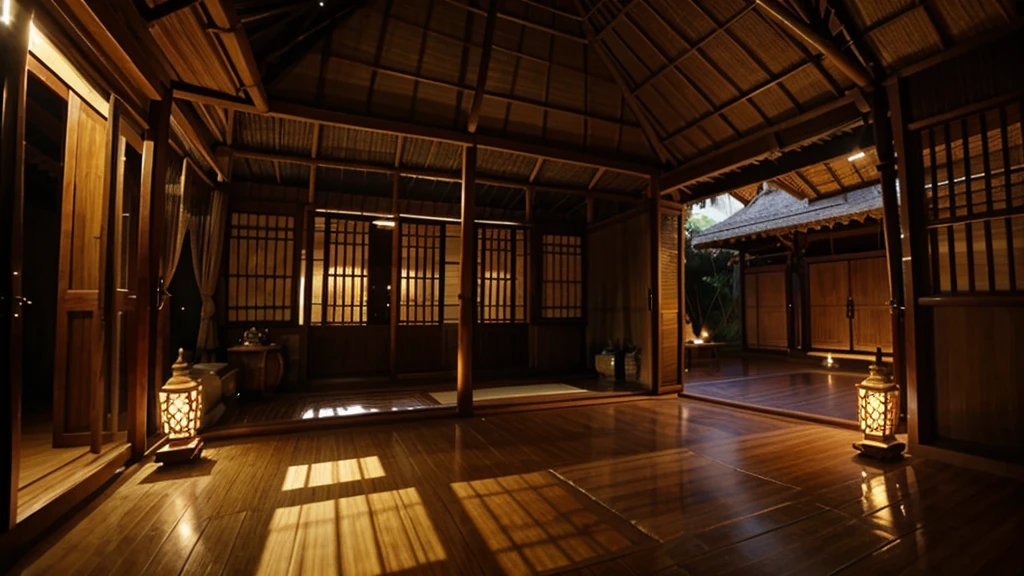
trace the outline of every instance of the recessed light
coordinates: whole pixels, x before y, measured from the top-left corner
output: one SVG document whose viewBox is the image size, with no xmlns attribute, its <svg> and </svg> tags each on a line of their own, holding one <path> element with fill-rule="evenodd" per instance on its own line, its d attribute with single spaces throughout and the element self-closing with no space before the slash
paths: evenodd
<svg viewBox="0 0 1024 576">
<path fill-rule="evenodd" d="M 866 157 L 866 153 L 862 151 L 857 153 L 853 155 L 848 158 L 848 161 L 852 162 L 859 159 Z"/>
</svg>

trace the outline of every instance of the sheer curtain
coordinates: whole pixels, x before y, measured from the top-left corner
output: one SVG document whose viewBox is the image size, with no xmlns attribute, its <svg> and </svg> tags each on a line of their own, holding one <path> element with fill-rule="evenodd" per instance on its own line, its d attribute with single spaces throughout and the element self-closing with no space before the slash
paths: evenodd
<svg viewBox="0 0 1024 576">
<path fill-rule="evenodd" d="M 186 184 L 187 165 L 185 160 L 171 162 L 168 166 L 166 186 L 165 205 L 165 218 L 164 269 L 162 270 L 163 288 L 169 286 L 174 276 L 182 251 L 184 238 L 188 229 L 188 210 L 189 202 Z M 159 303 L 159 308 L 163 308 L 169 294 L 163 291 Z"/>
<path fill-rule="evenodd" d="M 197 361 L 208 362 L 213 360 L 218 344 L 214 296 L 219 276 L 225 236 L 228 204 L 227 194 L 219 190 L 212 190 L 207 208 L 191 215 L 189 226 L 194 271 L 202 301 L 201 319 L 196 350 Z"/>
</svg>

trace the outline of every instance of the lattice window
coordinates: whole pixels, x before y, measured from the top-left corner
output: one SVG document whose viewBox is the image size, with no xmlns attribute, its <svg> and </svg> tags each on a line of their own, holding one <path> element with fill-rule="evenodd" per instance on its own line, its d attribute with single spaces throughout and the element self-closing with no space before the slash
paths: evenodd
<svg viewBox="0 0 1024 576">
<path fill-rule="evenodd" d="M 444 306 L 443 321 L 447 323 L 454 323 L 458 322 L 460 282 L 461 234 L 461 224 L 447 224 L 445 228 L 444 263 L 443 302 Z"/>
<path fill-rule="evenodd" d="M 923 150 L 923 165 L 932 293 L 1001 292 L 1018 290 L 1024 283 L 1024 154 L 1022 146 L 1019 104 L 1013 103 L 930 126 L 920 131 Z"/>
<path fill-rule="evenodd" d="M 442 271 L 441 260 L 443 240 L 443 225 L 401 222 L 400 276 L 401 280 L 399 296 L 399 324 L 434 324 L 440 322 L 441 312 L 441 301 Z"/>
<path fill-rule="evenodd" d="M 541 317 L 548 319 L 581 319 L 583 315 L 583 259 L 582 238 L 574 236 L 544 234 L 542 238 L 541 246 L 542 258 L 542 286 Z"/>
<path fill-rule="evenodd" d="M 506 323 L 525 321 L 525 286 L 526 250 L 525 231 L 520 229 L 488 227 L 480 227 L 477 234 L 478 280 L 478 302 L 477 321 L 484 323 Z"/>
<path fill-rule="evenodd" d="M 314 233 L 312 257 L 313 272 L 310 323 L 314 325 L 353 325 L 366 324 L 368 316 L 367 307 L 369 260 L 369 222 L 328 216 L 317 216 L 314 220 Z"/>
<path fill-rule="evenodd" d="M 292 320 L 293 300 L 295 219 L 291 216 L 242 213 L 233 213 L 230 220 L 227 282 L 228 292 L 226 311 L 229 322 L 288 322 Z"/>
</svg>

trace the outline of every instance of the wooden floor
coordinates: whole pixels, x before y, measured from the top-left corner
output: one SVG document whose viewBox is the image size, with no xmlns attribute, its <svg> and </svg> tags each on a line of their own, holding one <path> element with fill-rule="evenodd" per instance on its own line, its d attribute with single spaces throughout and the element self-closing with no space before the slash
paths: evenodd
<svg viewBox="0 0 1024 576">
<path fill-rule="evenodd" d="M 855 384 L 863 380 L 865 376 L 851 373 L 832 373 L 817 370 L 811 371 L 743 378 L 734 380 L 718 380 L 686 384 L 686 393 L 696 396 L 730 401 L 758 407 L 786 410 L 857 423 L 857 398 Z"/>
<path fill-rule="evenodd" d="M 20 560 L 16 574 L 514 574 L 535 573 L 614 574 L 1019 574 L 1024 568 L 1024 484 L 916 458 L 884 466 L 854 457 L 855 432 L 731 409 L 695 400 L 665 397 L 606 405 L 557 409 L 466 419 L 443 419 L 214 443 L 198 465 L 163 470 L 149 462 L 129 468 L 110 488 Z"/>
</svg>

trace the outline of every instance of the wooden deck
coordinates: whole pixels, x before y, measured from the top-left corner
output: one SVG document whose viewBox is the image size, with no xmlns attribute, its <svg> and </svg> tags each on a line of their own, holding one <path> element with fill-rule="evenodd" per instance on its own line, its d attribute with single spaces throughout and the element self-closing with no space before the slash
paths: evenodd
<svg viewBox="0 0 1024 576">
<path fill-rule="evenodd" d="M 504 574 L 569 572 L 579 574 L 855 574 L 950 573 L 1019 574 L 1024 568 L 1024 483 L 914 458 L 884 466 L 853 456 L 854 432 L 741 411 L 693 400 L 665 397 L 598 406 L 559 409 L 467 419 L 445 419 L 212 443 L 200 464 L 164 470 L 149 462 L 129 468 L 111 487 L 20 560 L 15 573 L 44 574 Z"/>
<path fill-rule="evenodd" d="M 865 376 L 849 373 L 830 373 L 822 371 L 810 371 L 726 380 L 720 380 L 687 384 L 685 392 L 691 396 L 727 401 L 755 407 L 783 410 L 845 421 L 855 425 L 857 421 L 857 400 L 855 384 L 863 380 Z"/>
</svg>

